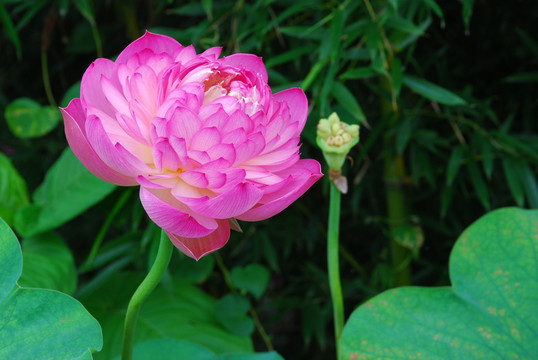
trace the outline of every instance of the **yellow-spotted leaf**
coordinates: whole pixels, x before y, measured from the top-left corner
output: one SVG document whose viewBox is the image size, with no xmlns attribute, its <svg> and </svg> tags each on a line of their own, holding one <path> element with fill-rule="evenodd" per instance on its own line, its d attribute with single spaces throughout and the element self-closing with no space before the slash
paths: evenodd
<svg viewBox="0 0 538 360">
<path fill-rule="evenodd" d="M 464 231 L 456 243 L 450 257 L 450 267 L 451 287 L 404 287 L 386 291 L 363 304 L 352 314 L 345 327 L 340 343 L 340 360 L 359 359 L 428 359 L 432 360 L 469 359 L 538 359 L 538 313 L 536 309 L 538 302 L 538 211 L 507 208 L 494 211 L 481 218 Z"/>
</svg>

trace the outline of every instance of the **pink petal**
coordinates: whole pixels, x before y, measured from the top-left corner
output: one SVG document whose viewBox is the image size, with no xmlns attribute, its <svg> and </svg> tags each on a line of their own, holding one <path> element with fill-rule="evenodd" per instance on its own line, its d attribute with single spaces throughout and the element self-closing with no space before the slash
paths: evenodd
<svg viewBox="0 0 538 360">
<path fill-rule="evenodd" d="M 176 172 L 180 166 L 180 160 L 178 154 L 174 150 L 168 139 L 164 138 L 160 138 L 154 145 L 152 149 L 153 156 L 155 165 L 159 171 L 166 169 Z"/>
<path fill-rule="evenodd" d="M 145 34 L 127 46 L 119 55 L 116 60 L 117 64 L 127 63 L 135 54 L 147 49 L 151 50 L 155 54 L 166 53 L 171 55 L 183 46 L 181 44 L 172 38 L 167 36 L 156 34 L 146 31 Z"/>
<path fill-rule="evenodd" d="M 290 177 L 293 181 L 289 183 L 284 187 L 275 186 L 279 191 L 264 196 L 261 201 L 268 201 L 238 216 L 234 216 L 238 219 L 246 221 L 258 221 L 263 220 L 275 215 L 283 210 L 287 207 L 307 191 L 317 180 L 323 176 L 320 165 L 317 161 L 308 159 L 298 161 L 294 167 L 289 171 Z"/>
<path fill-rule="evenodd" d="M 135 179 L 135 177 L 148 171 L 148 166 L 136 158 L 122 146 L 118 143 L 115 145 L 112 143 L 99 118 L 95 116 L 91 116 L 87 119 L 86 128 L 88 140 L 91 145 L 102 161 L 108 166 L 117 172 L 122 174 L 127 177 Z"/>
<path fill-rule="evenodd" d="M 98 108 L 102 111 L 110 116 L 114 116 L 115 111 L 106 98 L 102 88 L 101 81 L 103 76 L 110 80 L 112 84 L 120 86 L 119 81 L 116 83 L 117 79 L 116 75 L 116 64 L 108 59 L 100 58 L 92 63 L 85 72 L 82 78 L 81 85 L 80 97 L 83 108 L 92 107 Z"/>
<path fill-rule="evenodd" d="M 236 164 L 240 165 L 254 158 L 259 155 L 261 151 L 265 149 L 265 140 L 263 134 L 258 132 L 249 135 L 247 140 L 242 143 L 236 145 L 236 153 L 237 155 L 236 160 Z"/>
<path fill-rule="evenodd" d="M 167 234 L 174 245 L 181 251 L 188 256 L 197 260 L 204 256 L 221 248 L 227 243 L 230 235 L 230 228 L 228 220 L 217 220 L 218 228 L 207 236 L 195 238 L 182 237 L 174 233 L 167 232 Z"/>
<path fill-rule="evenodd" d="M 245 171 L 242 169 L 237 169 L 233 168 L 222 171 L 204 168 L 197 168 L 199 169 L 184 172 L 178 175 L 183 180 L 189 185 L 200 188 L 207 188 L 214 191 L 217 190 L 220 192 L 226 191 L 242 182 L 245 178 Z"/>
<path fill-rule="evenodd" d="M 150 163 L 152 160 L 150 147 L 144 144 L 145 142 L 140 142 L 131 136 L 129 136 L 125 130 L 124 131 L 115 117 L 111 117 L 97 108 L 91 107 L 86 109 L 87 119 L 98 118 L 102 127 L 104 132 L 113 144 L 119 143 L 131 153 L 133 154 L 143 162 Z M 89 121 L 88 119 L 85 125 L 87 135 L 88 133 Z M 88 135 L 88 139 L 93 146 L 92 141 Z M 131 119 L 130 121 L 135 121 Z M 95 149 L 98 153 L 97 149 Z"/>
<path fill-rule="evenodd" d="M 234 163 L 236 158 L 236 152 L 234 146 L 230 144 L 225 144 L 221 143 L 213 146 L 208 149 L 207 152 L 211 159 L 217 159 L 222 158 L 228 161 L 231 166 Z"/>
<path fill-rule="evenodd" d="M 130 80 L 130 92 L 132 97 L 143 105 L 149 110 L 151 114 L 155 114 L 157 112 L 158 102 L 158 80 L 154 71 L 148 66 L 140 66 L 132 76 Z"/>
<path fill-rule="evenodd" d="M 219 144 L 221 142 L 221 138 L 220 133 L 218 129 L 214 127 L 210 127 L 208 128 L 203 128 L 196 132 L 191 139 L 190 145 L 190 149 L 199 150 L 204 151 L 215 145 Z"/>
<path fill-rule="evenodd" d="M 222 64 L 237 67 L 241 69 L 245 69 L 255 74 L 258 74 L 266 83 L 268 80 L 267 71 L 263 63 L 262 58 L 252 54 L 233 54 L 222 59 Z"/>
<path fill-rule="evenodd" d="M 254 185 L 246 183 L 242 183 L 224 193 L 212 198 L 205 196 L 196 198 L 190 197 L 176 196 L 179 200 L 187 205 L 195 212 L 204 216 L 219 219 L 226 219 L 244 213 L 257 203 L 264 193 Z"/>
<path fill-rule="evenodd" d="M 295 161 L 291 162 L 299 151 L 299 147 L 297 144 L 299 140 L 298 138 L 296 139 L 291 139 L 285 144 L 284 144 L 277 149 L 276 150 L 261 154 L 244 162 L 245 165 L 264 166 L 276 165 L 289 164 L 290 167 Z"/>
<path fill-rule="evenodd" d="M 168 122 L 167 127 L 167 131 L 169 135 L 173 135 L 177 137 L 186 139 L 187 143 L 192 139 L 194 135 L 201 127 L 201 122 L 199 118 L 190 110 L 186 108 L 182 107 L 177 107 L 174 111 Z"/>
<path fill-rule="evenodd" d="M 169 190 L 173 188 L 177 185 L 178 181 L 176 174 L 170 173 L 172 174 L 157 174 L 155 175 L 151 174 L 143 176 L 144 175 L 138 175 L 137 180 L 138 184 L 148 189 L 167 189 Z"/>
<path fill-rule="evenodd" d="M 140 197 L 142 205 L 150 218 L 160 227 L 169 232 L 179 236 L 192 237 L 200 237 L 208 235 L 218 228 L 218 224 L 214 219 L 208 218 L 198 215 L 192 214 L 187 207 L 179 202 L 171 195 L 169 190 L 148 189 L 141 186 L 140 191 Z"/>
<path fill-rule="evenodd" d="M 129 104 L 121 88 L 116 87 L 116 85 L 105 76 L 101 76 L 101 88 L 104 95 L 106 99 L 109 103 L 114 109 L 114 114 L 117 110 L 122 114 L 126 115 L 130 115 Z"/>
<path fill-rule="evenodd" d="M 224 133 L 232 131 L 238 128 L 243 128 L 248 134 L 254 129 L 254 124 L 250 117 L 246 115 L 243 111 L 236 111 L 230 115 L 223 128 L 219 129 Z"/>
<path fill-rule="evenodd" d="M 70 102 L 67 108 L 61 110 L 64 120 L 66 138 L 73 152 L 90 172 L 105 181 L 122 186 L 127 186 L 136 185 L 136 178 L 129 177 L 115 171 L 109 167 L 101 160 L 88 141 L 83 131 L 86 118 L 81 105 L 80 99 L 76 98 Z"/>
<path fill-rule="evenodd" d="M 280 101 L 284 102 L 288 104 L 291 115 L 290 123 L 299 122 L 298 131 L 300 132 L 304 128 L 308 114 L 308 101 L 304 92 L 299 88 L 291 88 L 279 92 L 273 95 L 273 101 Z"/>
<path fill-rule="evenodd" d="M 213 47 L 206 50 L 199 55 L 202 57 L 204 57 L 213 61 L 217 60 L 221 53 L 222 49 L 222 47 Z"/>
<path fill-rule="evenodd" d="M 215 127 L 219 129 L 223 129 L 226 124 L 227 120 L 229 119 L 229 115 L 224 110 L 220 104 L 209 104 L 211 105 L 206 105 L 201 108 L 199 116 L 203 119 L 204 127 Z"/>
</svg>

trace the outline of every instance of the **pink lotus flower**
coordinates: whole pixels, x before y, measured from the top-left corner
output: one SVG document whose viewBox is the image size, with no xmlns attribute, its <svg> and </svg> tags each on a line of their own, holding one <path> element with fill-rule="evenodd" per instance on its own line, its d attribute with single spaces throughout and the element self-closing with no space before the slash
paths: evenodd
<svg viewBox="0 0 538 360">
<path fill-rule="evenodd" d="M 299 158 L 299 136 L 305 124 L 308 110 L 307 100 L 302 90 L 295 88 L 273 94 L 267 83 L 267 73 L 261 58 L 248 54 L 237 54 L 219 59 L 221 48 L 211 48 L 198 55 L 192 46 L 184 47 L 172 38 L 148 32 L 124 49 L 115 62 L 100 58 L 90 65 L 82 78 L 80 98 L 73 99 L 67 108 L 62 109 L 67 140 L 74 153 L 91 172 L 105 181 L 124 186 L 139 185 L 142 204 L 151 219 L 165 230 L 174 245 L 187 255 L 197 259 L 224 246 L 237 220 L 254 221 L 266 219 L 282 211 L 313 185 L 322 175 L 318 161 Z"/>
</svg>

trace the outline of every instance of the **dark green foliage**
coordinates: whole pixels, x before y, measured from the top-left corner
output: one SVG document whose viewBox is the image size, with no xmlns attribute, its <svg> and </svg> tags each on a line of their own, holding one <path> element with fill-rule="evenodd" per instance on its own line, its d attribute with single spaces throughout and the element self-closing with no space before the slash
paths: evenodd
<svg viewBox="0 0 538 360">
<path fill-rule="evenodd" d="M 45 231 L 53 230 L 58 243 L 68 244 L 79 270 L 76 297 L 88 302 L 89 309 L 106 318 L 106 310 L 117 310 L 124 299 L 106 303 L 101 296 L 118 278 L 118 272 L 144 274 L 155 253 L 156 227 L 149 222 L 137 198 L 137 191 L 110 188 L 77 172 L 74 164 L 68 166 L 70 174 L 90 183 L 95 194 L 77 190 L 78 198 L 69 197 L 73 207 L 67 206 L 55 175 L 67 156 L 62 124 L 56 125 L 52 105 L 65 105 L 78 94 L 79 82 L 85 69 L 98 56 L 113 58 L 128 44 L 148 30 L 172 36 L 185 45 L 193 44 L 199 52 L 213 46 L 222 46 L 224 56 L 236 52 L 254 53 L 264 58 L 273 92 L 295 86 L 303 88 L 309 97 L 310 113 L 303 135 L 302 156 L 323 159 L 315 144 L 316 123 L 336 110 L 344 122 L 361 124 L 361 140 L 344 169 L 349 181 L 350 192 L 342 198 L 341 263 L 347 315 L 359 304 L 395 283 L 387 237 L 397 233 L 417 246 L 422 235 L 424 243 L 410 260 L 414 285 L 448 285 L 448 254 L 458 234 L 487 210 L 512 205 L 538 209 L 538 134 L 536 122 L 538 40 L 534 31 L 538 8 L 524 1 L 519 7 L 509 2 L 444 2 L 432 0 L 355 1 L 267 0 L 243 1 L 129 1 L 7 0 L 0 5 L 0 146 L 0 213 L 21 235 L 52 236 Z M 243 233 L 235 233 L 219 254 L 195 263 L 176 254 L 157 296 L 172 299 L 177 288 L 199 291 L 189 285 L 176 285 L 177 279 L 183 279 L 205 291 L 190 295 L 206 299 L 211 312 L 233 296 L 246 305 L 238 315 L 246 325 L 240 329 L 226 327 L 226 319 L 206 318 L 217 335 L 224 331 L 232 338 L 252 331 L 253 311 L 268 334 L 266 338 L 258 325 L 251 335 L 255 350 L 268 352 L 267 338 L 285 359 L 329 359 L 334 353 L 325 257 L 328 183 L 324 178 L 296 203 L 274 218 L 258 223 L 242 223 Z M 410 212 L 399 232 L 387 215 L 386 190 L 393 185 L 401 188 Z M 31 133 L 18 133 L 13 113 L 22 106 L 31 115 L 43 111 L 46 124 Z M 385 160 L 400 156 L 405 173 L 398 183 L 386 183 Z M 122 325 L 120 315 L 107 321 L 111 327 Z M 252 281 L 252 273 L 260 272 L 260 284 Z M 206 294 L 220 300 L 214 307 Z M 166 319 L 166 312 L 155 312 Z M 127 283 L 140 280 L 132 276 Z"/>
</svg>

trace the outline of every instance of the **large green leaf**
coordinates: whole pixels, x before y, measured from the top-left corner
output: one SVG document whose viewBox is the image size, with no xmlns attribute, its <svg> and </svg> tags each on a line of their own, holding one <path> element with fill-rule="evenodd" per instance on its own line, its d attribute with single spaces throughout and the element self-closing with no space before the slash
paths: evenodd
<svg viewBox="0 0 538 360">
<path fill-rule="evenodd" d="M 261 353 L 257 353 L 245 354 L 247 353 L 239 354 L 224 354 L 218 357 L 217 360 L 284 360 L 277 352 L 273 351 L 271 352 Z"/>
<path fill-rule="evenodd" d="M 59 237 L 52 233 L 46 233 L 37 236 L 24 239 L 23 244 L 23 256 L 24 268 L 18 283 L 22 286 L 27 287 L 53 289 L 71 295 L 75 292 L 77 283 L 77 275 L 73 257 L 71 251 Z"/>
<path fill-rule="evenodd" d="M 217 360 L 217 356 L 210 350 L 202 346 L 185 341 L 173 339 L 155 339 L 136 345 L 133 350 L 133 360 L 145 360 L 149 359 L 168 360 L 186 359 L 207 360 Z M 120 355 L 115 359 L 120 360 Z"/>
<path fill-rule="evenodd" d="M 102 346 L 102 336 L 99 324 L 84 308 L 78 301 L 62 293 L 52 290 L 21 288 L 16 282 L 22 271 L 22 255 L 18 240 L 4 221 L 0 219 L 0 359 L 71 359 L 78 358 L 91 359 L 90 349 L 100 350 Z"/>
<path fill-rule="evenodd" d="M 223 354 L 218 356 L 210 350 L 202 346 L 186 341 L 171 339 L 154 339 L 140 344 L 134 347 L 133 356 L 133 360 L 145 360 L 149 359 L 168 360 L 186 359 L 205 360 L 284 360 L 279 354 L 273 351 L 264 353 L 245 353 Z M 115 360 L 120 360 L 119 355 Z"/>
<path fill-rule="evenodd" d="M 234 334 L 242 336 L 250 335 L 253 331 L 255 326 L 253 320 L 247 315 L 250 308 L 250 303 L 247 298 L 238 294 L 234 294 L 230 293 L 219 299 L 215 306 L 215 317 L 222 326 Z"/>
<path fill-rule="evenodd" d="M 19 174 L 8 158 L 0 152 L 0 215 L 9 225 L 13 225 L 14 216 L 15 212 L 21 207 L 29 202 L 27 189 L 25 181 Z"/>
<path fill-rule="evenodd" d="M 507 208 L 494 211 L 481 218 L 464 231 L 455 245 L 450 258 L 450 275 L 453 286 L 432 288 L 406 287 L 386 291 L 360 306 L 351 316 L 345 327 L 340 343 L 341 350 L 340 359 L 409 359 L 413 358 L 436 359 L 538 359 L 538 313 L 535 308 L 538 303 L 538 257 L 538 211 Z"/>
<path fill-rule="evenodd" d="M 20 98 L 15 100 L 6 107 L 5 112 L 5 117 L 8 125 L 12 133 L 19 138 L 30 138 L 43 136 L 56 127 L 61 117 L 61 113 L 57 107 L 49 106 L 42 106 L 34 100 L 27 98 Z"/>
<path fill-rule="evenodd" d="M 190 284 L 173 279 L 168 287 L 159 287 L 153 292 L 142 306 L 136 328 L 135 343 L 139 344 L 153 339 L 164 338 L 183 340 L 203 346 L 217 354 L 230 353 L 253 352 L 253 347 L 249 337 L 233 335 L 218 323 L 214 314 L 216 300 Z M 103 328 L 104 340 L 103 351 L 95 355 L 95 359 L 112 359 L 120 353 L 123 325 L 127 303 L 129 299 L 141 281 L 141 277 L 130 273 L 119 273 L 82 301 L 100 322 Z"/>
<path fill-rule="evenodd" d="M 15 226 L 18 232 L 25 236 L 32 236 L 55 228 L 70 220 L 101 200 L 115 189 L 115 186 L 99 179 L 89 172 L 75 156 L 68 147 L 47 173 L 44 181 L 34 193 L 34 204 L 22 207 L 15 217 Z"/>
</svg>

